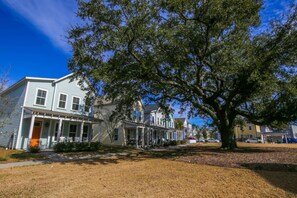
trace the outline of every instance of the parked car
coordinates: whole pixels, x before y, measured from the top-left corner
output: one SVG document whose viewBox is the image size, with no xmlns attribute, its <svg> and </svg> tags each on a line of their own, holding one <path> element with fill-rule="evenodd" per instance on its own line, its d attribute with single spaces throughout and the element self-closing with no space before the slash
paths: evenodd
<svg viewBox="0 0 297 198">
<path fill-rule="evenodd" d="M 211 138 L 206 140 L 208 141 L 207 142 L 213 143 L 217 143 L 221 142 L 217 139 Z"/>
<path fill-rule="evenodd" d="M 297 143 L 297 138 L 288 138 L 288 143 Z"/>
<path fill-rule="evenodd" d="M 254 138 L 250 138 L 245 141 L 247 143 L 262 143 L 262 140 L 260 139 Z"/>
<path fill-rule="evenodd" d="M 204 138 L 200 138 L 196 141 L 199 142 L 205 142 L 205 139 Z"/>
<path fill-rule="evenodd" d="M 187 136 L 186 141 L 191 144 L 192 143 L 196 143 L 197 141 L 195 137 L 188 137 Z"/>
</svg>

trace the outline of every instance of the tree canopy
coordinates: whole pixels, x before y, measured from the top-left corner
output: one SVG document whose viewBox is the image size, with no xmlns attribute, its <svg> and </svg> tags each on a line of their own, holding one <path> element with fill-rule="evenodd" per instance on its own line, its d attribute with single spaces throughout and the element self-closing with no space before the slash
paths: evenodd
<svg viewBox="0 0 297 198">
<path fill-rule="evenodd" d="M 177 103 L 183 108 L 189 109 L 189 117 L 200 116 L 210 118 L 217 127 L 221 134 L 223 148 L 231 148 L 235 146 L 233 127 L 237 118 L 244 118 L 251 122 L 259 124 L 276 124 L 285 123 L 297 119 L 297 85 L 296 68 L 297 54 L 296 7 L 292 8 L 282 20 L 273 21 L 267 30 L 263 32 L 259 13 L 263 5 L 262 0 L 193 0 L 169 1 L 165 0 L 155 1 L 143 0 L 139 1 L 121 0 L 92 0 L 79 2 L 78 16 L 86 22 L 69 30 L 69 42 L 73 48 L 73 55 L 69 63 L 70 69 L 77 75 L 87 77 L 93 85 L 98 94 L 106 95 L 111 98 L 121 97 L 121 103 L 130 102 L 141 97 L 148 101 L 154 101 L 162 104 Z"/>
</svg>

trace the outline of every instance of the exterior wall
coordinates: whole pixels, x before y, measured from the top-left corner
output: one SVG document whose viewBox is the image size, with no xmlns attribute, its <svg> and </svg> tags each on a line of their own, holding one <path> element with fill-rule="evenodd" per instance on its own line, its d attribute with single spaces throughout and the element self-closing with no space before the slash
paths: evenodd
<svg viewBox="0 0 297 198">
<path fill-rule="evenodd" d="M 49 110 L 51 110 L 53 94 L 54 94 L 54 86 L 53 86 L 51 81 L 47 82 L 39 81 L 30 81 L 28 88 L 27 98 L 26 98 L 24 106 L 28 107 L 44 109 Z M 45 105 L 43 106 L 35 104 L 36 103 L 37 89 L 42 89 L 47 91 L 46 99 L 45 101 Z"/>
<path fill-rule="evenodd" d="M 0 118 L 0 122 L 2 121 L 4 122 L 4 126 L 0 129 L 0 146 L 5 147 L 6 147 L 12 143 L 16 144 L 17 134 L 19 127 L 21 116 L 22 108 L 24 101 L 26 89 L 26 84 L 24 84 L 19 87 L 6 93 L 3 95 L 5 98 L 9 98 L 9 102 L 8 103 L 4 108 L 0 110 L 6 112 Z M 15 134 L 14 138 L 12 141 L 11 137 L 14 133 Z"/>
<path fill-rule="evenodd" d="M 55 111 L 59 112 L 68 113 L 78 114 L 91 116 L 93 115 L 91 110 L 90 108 L 90 113 L 86 113 L 84 112 L 85 104 L 85 98 L 87 91 L 85 91 L 81 90 L 81 86 L 79 85 L 78 84 L 78 80 L 74 80 L 71 82 L 69 78 L 67 78 L 55 84 L 55 91 L 54 89 L 55 94 L 54 96 L 52 110 Z M 67 96 L 66 103 L 66 107 L 65 109 L 61 108 L 58 107 L 59 103 L 59 101 L 60 93 L 68 95 Z M 72 105 L 73 97 L 77 97 L 80 98 L 80 104 L 79 111 L 72 110 Z M 83 86 L 87 86 L 85 83 Z"/>
<path fill-rule="evenodd" d="M 85 91 L 81 90 L 81 87 L 77 84 L 79 80 L 75 80 L 71 82 L 69 78 L 67 78 L 54 84 L 52 81 L 45 82 L 41 81 L 30 81 L 27 97 L 25 104 L 26 107 L 30 107 L 44 109 L 49 110 L 66 113 L 85 115 L 92 116 L 92 112 L 90 109 L 90 113 L 85 114 L 84 109 L 85 105 L 85 101 L 84 101 L 87 91 Z M 35 104 L 36 102 L 37 89 L 42 89 L 47 91 L 46 102 L 47 103 L 43 106 Z M 67 96 L 66 103 L 66 107 L 65 109 L 61 108 L 58 107 L 59 101 L 60 93 L 66 94 Z M 80 98 L 80 104 L 79 111 L 72 110 L 72 101 L 74 96 Z"/>
<path fill-rule="evenodd" d="M 256 138 L 260 138 L 261 136 L 261 131 L 260 126 L 248 123 L 249 124 L 247 124 L 243 126 L 235 126 L 234 129 L 235 134 L 237 139 L 241 139 Z"/>
<path fill-rule="evenodd" d="M 94 135 L 92 141 L 98 141 L 100 138 L 100 142 L 107 145 L 119 145 L 123 146 L 125 142 L 124 138 L 124 132 L 128 129 L 124 129 L 125 125 L 121 121 L 115 122 L 111 122 L 109 121 L 109 117 L 116 108 L 116 104 L 105 104 L 105 105 L 98 107 L 95 108 L 95 117 L 104 120 L 99 124 L 97 124 L 93 126 L 93 131 Z M 141 101 L 139 101 L 132 105 L 132 106 L 130 114 L 128 116 L 127 121 L 130 121 L 136 123 L 143 123 L 144 121 L 144 110 Z M 118 129 L 118 140 L 115 140 L 111 141 L 110 139 L 109 132 L 110 134 L 111 132 L 113 136 L 114 129 Z M 141 130 L 139 130 L 139 135 L 141 134 Z"/>
<path fill-rule="evenodd" d="M 22 133 L 19 136 L 19 141 L 18 148 L 21 149 L 27 149 L 28 141 L 28 139 L 30 127 L 31 118 L 28 118 L 23 120 L 22 129 L 21 128 Z"/>
</svg>

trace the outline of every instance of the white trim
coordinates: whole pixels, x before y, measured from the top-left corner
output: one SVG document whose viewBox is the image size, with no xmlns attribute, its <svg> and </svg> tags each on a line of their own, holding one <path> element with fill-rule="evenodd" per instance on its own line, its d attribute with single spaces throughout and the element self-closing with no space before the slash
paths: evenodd
<svg viewBox="0 0 297 198">
<path fill-rule="evenodd" d="M 68 94 L 67 94 L 63 92 L 59 92 L 58 99 L 57 108 L 59 109 L 66 110 L 67 108 L 67 106 Z M 59 107 L 60 99 L 61 94 L 66 95 L 65 108 Z"/>
<path fill-rule="evenodd" d="M 55 84 L 63 80 L 68 78 L 69 77 L 73 75 L 73 73 L 71 73 L 67 75 L 58 79 L 55 79 L 53 83 Z"/>
<path fill-rule="evenodd" d="M 57 84 L 54 84 L 54 90 L 52 100 L 51 108 L 52 112 L 55 104 L 56 94 L 58 88 Z"/>
<path fill-rule="evenodd" d="M 43 88 L 36 88 L 36 91 L 34 101 L 34 105 L 37 106 L 46 107 L 48 95 L 48 90 L 47 90 Z M 38 90 L 45 91 L 46 91 L 45 104 L 44 105 L 38 104 L 36 104 L 38 92 Z"/>
<path fill-rule="evenodd" d="M 76 96 L 72 96 L 71 107 L 70 109 L 73 111 L 78 112 L 79 110 L 79 109 L 81 102 L 81 97 Z M 74 97 L 79 98 L 79 103 L 78 106 L 79 104 L 78 110 L 74 110 L 73 107 L 73 101 Z"/>
<path fill-rule="evenodd" d="M 50 135 L 53 121 L 51 118 L 48 129 L 47 141 L 46 148 L 49 148 L 50 147 L 51 133 Z"/>
</svg>

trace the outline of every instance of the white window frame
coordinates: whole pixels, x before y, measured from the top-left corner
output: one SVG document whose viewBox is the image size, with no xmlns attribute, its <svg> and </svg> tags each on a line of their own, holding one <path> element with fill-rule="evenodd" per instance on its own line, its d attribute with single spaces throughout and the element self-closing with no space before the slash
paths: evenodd
<svg viewBox="0 0 297 198">
<path fill-rule="evenodd" d="M 81 99 L 81 97 L 76 96 L 72 96 L 71 106 L 71 110 L 74 111 L 79 111 L 80 109 L 79 110 Z M 75 98 L 79 98 L 78 110 L 73 109 L 73 99 Z"/>
<path fill-rule="evenodd" d="M 67 104 L 68 94 L 61 92 L 60 91 L 58 97 L 58 101 L 57 108 L 60 109 L 66 109 L 67 108 Z M 59 106 L 60 102 L 60 98 L 61 94 L 66 95 L 65 108 Z"/>
<path fill-rule="evenodd" d="M 39 106 L 46 107 L 48 95 L 48 90 L 41 88 L 36 88 L 35 98 L 34 101 L 34 105 Z M 38 90 L 45 91 L 46 93 L 45 101 L 44 105 L 39 104 L 35 103 L 37 102 Z"/>
</svg>

